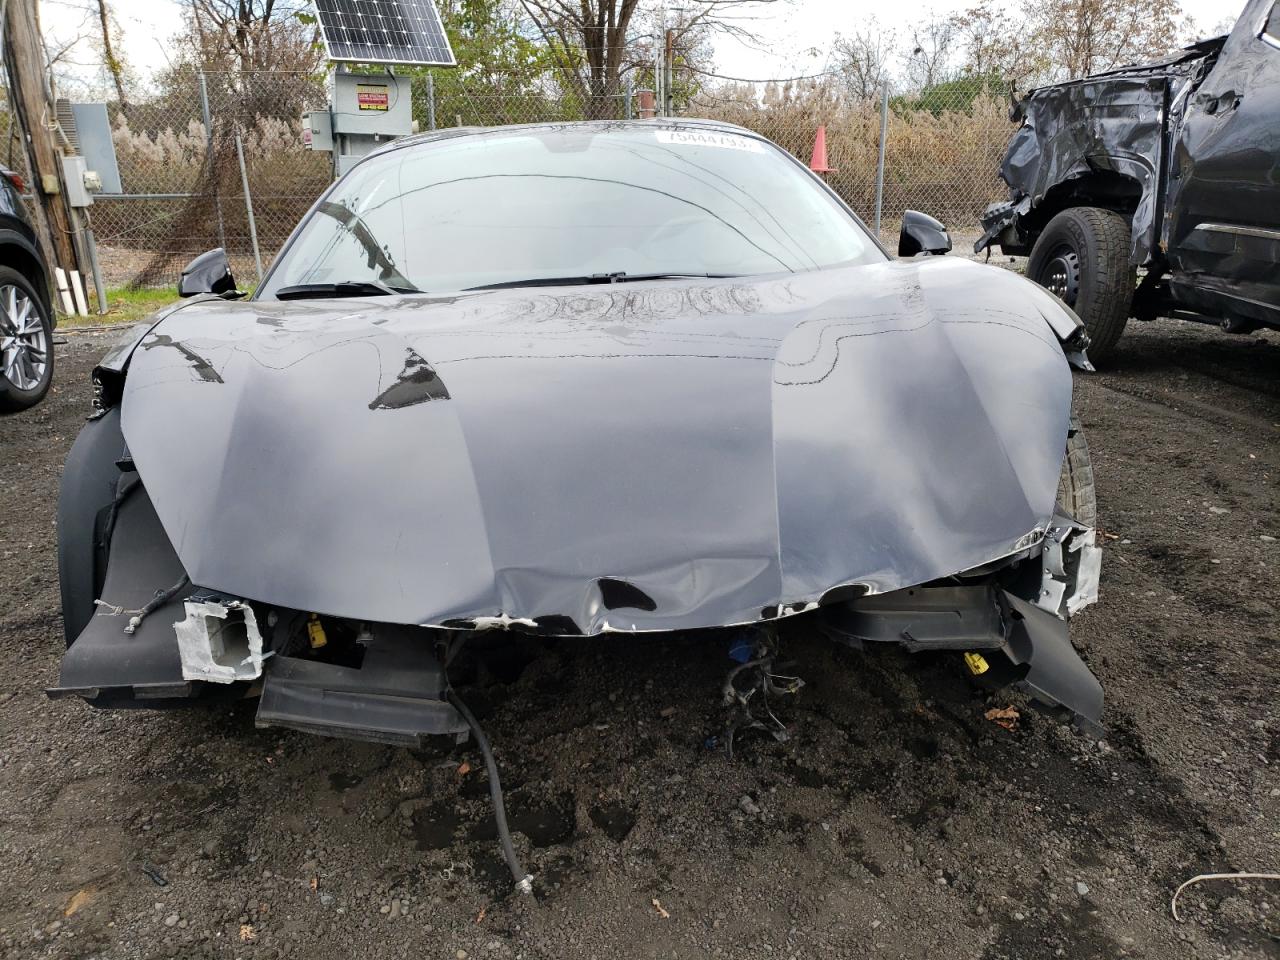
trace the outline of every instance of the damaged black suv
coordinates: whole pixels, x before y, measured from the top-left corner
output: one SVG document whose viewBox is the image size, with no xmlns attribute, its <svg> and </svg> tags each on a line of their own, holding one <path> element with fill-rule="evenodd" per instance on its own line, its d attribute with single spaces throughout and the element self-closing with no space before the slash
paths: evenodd
<svg viewBox="0 0 1280 960">
<path fill-rule="evenodd" d="M 138 328 L 98 364 L 96 413 L 75 442 L 64 472 L 58 512 L 59 566 L 68 647 L 53 696 L 80 696 L 96 706 L 183 706 L 220 696 L 259 696 L 257 724 L 394 743 L 479 731 L 447 675 L 461 646 L 495 630 L 555 639 L 691 631 L 713 643 L 735 634 L 744 655 L 722 690 L 737 726 L 776 723 L 767 700 L 796 688 L 769 669 L 790 631 L 820 631 L 845 642 L 939 652 L 981 683 L 1018 685 L 1042 703 L 1096 733 L 1103 691 L 1068 639 L 1068 619 L 1097 598 L 1100 562 L 1088 448 L 1071 412 L 1073 366 L 1088 368 L 1078 318 L 1041 288 L 1005 270 L 944 256 L 950 238 L 930 217 L 907 215 L 896 261 L 826 185 L 782 149 L 741 128 L 701 121 L 645 121 L 455 130 L 405 139 L 360 161 L 306 216 L 251 299 L 239 296 L 221 250 L 196 259 L 181 282 L 190 299 Z"/>
<path fill-rule="evenodd" d="M 1165 62 L 1122 69 L 1034 90 L 1015 104 L 1010 118 L 1021 122 L 999 171 L 1011 190 L 1011 200 L 988 208 L 976 251 L 998 244 L 1006 254 L 1029 256 L 1027 275 L 1072 305 L 1089 329 L 1091 359 L 1104 359 L 1113 350 L 1130 317 L 1146 320 L 1168 315 L 1220 324 L 1229 333 L 1248 333 L 1264 326 L 1280 329 L 1280 181 L 1275 172 L 1280 149 L 1280 0 L 1251 0 L 1229 35 L 1198 43 Z"/>
</svg>

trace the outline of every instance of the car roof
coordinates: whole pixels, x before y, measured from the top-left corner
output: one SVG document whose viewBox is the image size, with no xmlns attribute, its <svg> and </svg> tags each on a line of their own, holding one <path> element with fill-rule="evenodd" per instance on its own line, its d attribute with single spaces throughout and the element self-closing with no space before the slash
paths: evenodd
<svg viewBox="0 0 1280 960">
<path fill-rule="evenodd" d="M 508 135 L 514 131 L 577 131 L 587 129 L 614 131 L 650 131 L 655 129 L 713 131 L 750 136 L 761 140 L 766 139 L 754 131 L 736 124 L 713 120 L 686 118 L 654 118 L 650 119 L 573 121 L 549 121 L 525 124 L 507 124 L 496 126 L 459 126 L 418 133 L 400 138 L 370 153 L 370 157 L 408 148 L 465 137 L 481 137 L 495 135 Z"/>
</svg>

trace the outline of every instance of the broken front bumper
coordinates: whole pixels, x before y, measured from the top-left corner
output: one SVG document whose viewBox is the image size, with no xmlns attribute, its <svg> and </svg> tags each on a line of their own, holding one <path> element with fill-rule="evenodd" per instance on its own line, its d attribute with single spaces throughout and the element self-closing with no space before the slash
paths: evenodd
<svg viewBox="0 0 1280 960">
<path fill-rule="evenodd" d="M 831 622 L 836 634 L 852 644 L 895 643 L 912 652 L 931 651 L 961 651 L 974 674 L 1023 691 L 1036 703 L 1095 738 L 1105 734 L 1101 724 L 1103 693 L 1101 686 L 1071 645 L 1066 622 L 1037 605 L 990 584 L 977 585 L 920 587 L 851 602 Z"/>
<path fill-rule="evenodd" d="M 144 489 L 137 488 L 120 500 L 111 519 L 109 561 L 100 604 L 63 657 L 58 685 L 46 691 L 50 697 L 79 696 L 100 707 L 165 707 L 190 705 L 202 700 L 261 693 L 256 724 L 395 744 L 418 745 L 425 736 L 464 734 L 468 725 L 445 699 L 444 674 L 433 649 L 418 629 L 377 624 L 366 634 L 358 663 L 328 663 L 282 654 L 269 648 L 281 612 L 272 610 L 261 624 L 251 604 L 188 586 L 140 618 L 137 614 L 156 599 L 157 584 L 181 583 L 185 575 Z M 123 483 L 137 483 L 136 475 L 125 475 Z"/>
<path fill-rule="evenodd" d="M 105 599 L 65 653 L 58 686 L 47 691 L 51 697 L 80 696 L 97 706 L 175 706 L 213 697 L 261 693 L 256 724 L 394 744 L 417 745 L 427 736 L 465 734 L 467 724 L 446 698 L 446 679 L 431 636 L 446 632 L 389 624 L 360 624 L 355 657 L 331 663 L 286 642 L 285 623 L 308 615 L 252 604 L 189 586 L 157 604 L 156 584 L 181 584 L 185 574 L 141 485 L 117 505 L 103 595 Z M 1093 736 L 1101 736 L 1102 689 L 1069 642 L 1066 618 L 1096 598 L 1100 554 L 1090 530 L 1059 514 L 1038 545 L 989 569 L 959 576 L 960 583 L 926 585 L 824 606 L 806 614 L 849 643 L 896 643 L 911 651 L 954 651 L 977 655 L 986 678 L 1012 684 Z M 155 607 L 143 618 L 137 614 L 151 603 Z"/>
<path fill-rule="evenodd" d="M 69 458 L 59 505 L 59 563 L 69 644 L 52 697 L 79 696 L 100 707 L 177 707 L 211 699 L 260 695 L 257 723 L 323 734 L 412 745 L 429 736 L 464 734 L 468 725 L 447 699 L 447 683 L 438 650 L 462 631 L 346 620 L 246 600 L 192 586 L 119 437 L 114 409 L 86 428 Z M 1060 514 L 1019 541 L 1019 552 L 941 581 L 885 593 L 810 605 L 786 618 L 797 628 L 829 631 L 853 643 L 893 642 L 912 650 L 949 650 L 976 655 L 991 669 L 978 679 L 1016 683 L 1037 701 L 1071 717 L 1092 734 L 1100 730 L 1102 691 L 1068 640 L 1066 620 L 1097 597 L 1100 556 L 1092 530 Z M 324 650 L 323 636 L 308 639 L 313 622 L 321 634 L 328 623 L 336 642 Z M 494 620 L 489 626 L 521 630 L 520 619 Z M 777 625 L 776 613 L 761 629 Z"/>
</svg>

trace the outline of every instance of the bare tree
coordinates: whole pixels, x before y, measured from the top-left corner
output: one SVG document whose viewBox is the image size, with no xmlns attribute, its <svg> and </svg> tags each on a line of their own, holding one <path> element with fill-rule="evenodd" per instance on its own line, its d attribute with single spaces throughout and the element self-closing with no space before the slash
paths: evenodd
<svg viewBox="0 0 1280 960">
<path fill-rule="evenodd" d="M 1014 84 L 1043 75 L 1047 65 L 1045 58 L 1036 44 L 1028 42 L 1028 29 L 1026 17 L 1009 9 L 996 0 L 979 0 L 975 5 L 952 17 L 961 58 L 961 70 L 965 75 L 987 79 L 997 79 Z"/>
<path fill-rule="evenodd" d="M 55 18 L 51 24 L 40 21 L 39 8 L 35 7 L 43 54 L 49 73 L 49 82 L 59 91 L 87 91 L 91 88 L 86 75 L 96 64 L 84 59 L 86 52 L 85 48 L 91 41 L 96 29 L 90 23 L 94 16 L 86 5 L 76 2 L 65 2 L 55 5 L 63 7 L 63 15 Z M 0 9 L 5 4 L 0 0 Z"/>
<path fill-rule="evenodd" d="M 580 93 L 594 103 L 614 89 L 621 75 L 627 47 L 628 30 L 639 5 L 639 0 L 522 0 L 522 6 L 551 49 L 565 77 L 578 87 Z"/>
<path fill-rule="evenodd" d="M 524 10 L 553 53 L 564 78 L 594 107 L 603 103 L 606 96 L 616 91 L 625 71 L 639 63 L 638 49 L 648 42 L 665 42 L 666 37 L 636 35 L 633 26 L 642 18 L 652 33 L 661 22 L 654 7 L 637 0 L 522 0 Z M 745 39 L 753 36 L 750 24 L 753 12 L 780 0 L 689 0 L 665 27 L 672 30 L 672 41 L 692 53 L 698 49 L 695 40 L 713 31 Z"/>
<path fill-rule="evenodd" d="M 319 70 L 324 59 L 315 23 L 306 0 L 184 0 L 183 17 L 166 67 L 157 72 L 155 84 L 161 95 L 133 108 L 142 127 L 164 113 L 167 101 L 173 100 L 172 109 L 185 109 L 196 87 L 203 87 L 214 106 L 215 121 L 233 114 L 249 125 L 261 117 L 295 120 L 306 103 L 314 103 L 322 86 Z"/>
<path fill-rule="evenodd" d="M 115 52 L 112 37 L 112 17 L 108 11 L 107 0 L 97 0 L 98 15 L 101 32 L 101 40 L 105 65 L 111 76 L 114 84 L 121 109 L 128 110 L 128 105 L 123 77 L 123 67 Z"/>
<path fill-rule="evenodd" d="M 1188 22 L 1178 0 L 1061 0 L 1053 5 L 1028 5 L 1030 40 L 1046 57 L 1053 75 L 1060 78 L 1074 78 L 1132 63 L 1157 58 L 1177 48 L 1180 36 L 1188 30 Z"/>
<path fill-rule="evenodd" d="M 845 92 L 853 98 L 873 98 L 890 83 L 889 63 L 895 52 L 895 36 L 893 30 L 882 27 L 875 17 L 870 17 L 862 27 L 847 35 L 837 34 L 833 47 L 833 60 Z"/>
<path fill-rule="evenodd" d="M 957 37 L 956 25 L 949 19 L 944 19 L 930 13 L 921 25 L 913 28 L 907 46 L 908 51 L 904 58 L 904 68 L 907 81 L 914 89 L 924 90 L 952 78 L 952 60 Z"/>
<path fill-rule="evenodd" d="M 315 25 L 297 16 L 304 13 L 311 22 L 309 3 L 304 0 L 189 0 L 189 26 L 186 41 L 197 62 L 215 68 L 229 69 L 244 73 L 261 70 L 311 71 L 317 67 L 321 59 Z"/>
</svg>

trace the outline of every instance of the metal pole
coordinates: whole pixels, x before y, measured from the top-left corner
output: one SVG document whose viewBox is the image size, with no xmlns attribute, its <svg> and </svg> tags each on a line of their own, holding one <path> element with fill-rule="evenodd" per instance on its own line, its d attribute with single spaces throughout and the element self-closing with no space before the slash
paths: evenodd
<svg viewBox="0 0 1280 960">
<path fill-rule="evenodd" d="M 663 91 L 663 82 L 665 71 L 663 64 L 663 45 L 656 42 L 654 57 L 654 81 L 655 103 L 655 116 L 662 116 L 663 106 L 665 99 Z"/>
<path fill-rule="evenodd" d="M 664 73 L 664 83 L 663 87 L 664 97 L 664 116 L 674 116 L 674 103 L 672 87 L 673 79 L 673 49 L 674 31 L 669 29 L 665 32 Z"/>
<path fill-rule="evenodd" d="M 437 129 L 436 124 L 436 109 L 434 79 L 433 73 L 429 71 L 427 75 L 427 112 L 428 130 L 433 131 Z"/>
<path fill-rule="evenodd" d="M 214 135 L 205 74 L 202 70 L 198 72 L 198 79 L 203 121 L 206 130 L 207 146 L 207 162 L 208 174 L 214 202 L 218 225 L 218 233 L 220 245 L 225 249 L 226 245 L 225 229 L 221 212 L 217 183 L 217 175 L 214 151 Z"/>
<path fill-rule="evenodd" d="M 335 119 L 334 102 L 336 94 L 336 76 L 344 67 L 339 63 L 330 73 L 328 79 L 328 91 L 329 95 L 327 107 L 329 119 L 332 147 L 331 154 L 331 170 L 334 181 L 338 179 L 341 153 L 341 136 L 337 131 L 337 125 Z"/>
<path fill-rule="evenodd" d="M 874 219 L 875 231 L 878 239 L 881 227 L 885 173 L 886 144 L 888 119 L 888 89 L 887 84 L 882 90 L 880 131 L 876 186 L 875 215 Z"/>
<path fill-rule="evenodd" d="M 87 226 L 83 230 L 87 254 L 90 264 L 98 305 L 98 315 L 105 315 L 108 311 L 108 306 L 105 288 L 98 259 L 95 236 L 92 229 Z"/>
<path fill-rule="evenodd" d="M 263 276 L 263 270 L 256 230 L 256 225 L 241 136 L 237 133 L 236 138 L 236 147 L 245 200 L 247 218 L 250 240 L 256 267 L 257 284 L 261 283 Z"/>
</svg>

